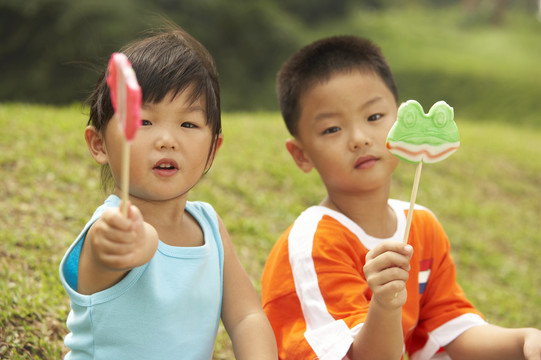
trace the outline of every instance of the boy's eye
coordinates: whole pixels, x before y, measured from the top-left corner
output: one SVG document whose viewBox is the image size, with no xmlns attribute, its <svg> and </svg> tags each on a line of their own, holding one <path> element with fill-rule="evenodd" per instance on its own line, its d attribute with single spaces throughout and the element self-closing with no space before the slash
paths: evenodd
<svg viewBox="0 0 541 360">
<path fill-rule="evenodd" d="M 149 121 L 147 120 L 145 120 L 143 119 L 141 122 L 142 126 L 148 126 L 153 124 Z"/>
<path fill-rule="evenodd" d="M 374 114 L 368 117 L 368 121 L 375 121 L 380 119 L 383 115 L 381 114 Z"/>
<path fill-rule="evenodd" d="M 339 127 L 335 126 L 327 128 L 323 132 L 323 134 L 331 134 L 339 131 L 340 129 Z"/>
</svg>

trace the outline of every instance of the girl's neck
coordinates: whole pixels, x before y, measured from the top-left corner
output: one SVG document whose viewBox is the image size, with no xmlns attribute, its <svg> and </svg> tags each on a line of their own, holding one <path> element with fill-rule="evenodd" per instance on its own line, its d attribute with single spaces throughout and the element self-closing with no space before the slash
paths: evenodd
<svg viewBox="0 0 541 360">
<path fill-rule="evenodd" d="M 187 200 L 185 196 L 177 199 L 162 201 L 148 201 L 135 198 L 131 198 L 132 203 L 139 208 L 143 216 L 144 221 L 148 223 L 154 227 L 158 233 L 160 240 L 168 245 L 177 246 L 199 246 L 203 245 L 203 232 L 197 221 L 185 209 Z"/>
</svg>

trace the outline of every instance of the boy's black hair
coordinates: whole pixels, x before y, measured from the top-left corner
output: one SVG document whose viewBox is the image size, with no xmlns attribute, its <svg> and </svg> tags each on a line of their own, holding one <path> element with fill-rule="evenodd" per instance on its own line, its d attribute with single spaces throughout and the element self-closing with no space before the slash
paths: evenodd
<svg viewBox="0 0 541 360">
<path fill-rule="evenodd" d="M 298 122 L 301 114 L 300 99 L 314 85 L 328 81 L 333 74 L 357 70 L 371 72 L 380 77 L 391 92 L 398 104 L 398 91 L 389 66 L 379 47 L 366 39 L 354 36 L 336 36 L 316 41 L 302 48 L 291 56 L 282 66 L 278 73 L 277 80 L 277 93 L 280 110 L 290 134 L 296 137 L 298 128 Z"/>
<path fill-rule="evenodd" d="M 202 96 L 205 96 L 207 124 L 211 127 L 213 137 L 207 160 L 209 162 L 216 149 L 216 141 L 221 131 L 221 118 L 220 95 L 218 76 L 214 60 L 204 46 L 180 27 L 169 24 L 168 30 L 132 43 L 120 50 L 127 56 L 131 63 L 142 91 L 143 103 L 159 103 L 169 94 L 176 95 L 192 86 L 190 98 L 193 102 Z M 106 80 L 106 69 L 101 75 L 88 101 L 90 108 L 90 114 L 88 125 L 92 125 L 100 132 L 104 133 L 106 128 L 114 113 Z M 112 176 L 108 165 L 102 166 L 101 179 L 103 189 L 108 191 L 111 184 Z"/>
</svg>

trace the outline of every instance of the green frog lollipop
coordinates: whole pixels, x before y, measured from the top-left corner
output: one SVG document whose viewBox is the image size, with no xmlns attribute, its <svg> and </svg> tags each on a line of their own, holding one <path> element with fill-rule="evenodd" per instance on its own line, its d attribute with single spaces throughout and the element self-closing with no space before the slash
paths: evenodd
<svg viewBox="0 0 541 360">
<path fill-rule="evenodd" d="M 432 106 L 426 115 L 421 105 L 416 100 L 409 100 L 399 106 L 397 120 L 389 132 L 387 139 L 387 147 L 391 153 L 403 160 L 418 164 L 416 171 L 404 237 L 404 243 L 407 243 L 422 167 L 422 163 L 434 163 L 445 159 L 455 152 L 460 145 L 460 136 L 454 118 L 454 109 L 443 101 L 439 101 Z"/>
</svg>

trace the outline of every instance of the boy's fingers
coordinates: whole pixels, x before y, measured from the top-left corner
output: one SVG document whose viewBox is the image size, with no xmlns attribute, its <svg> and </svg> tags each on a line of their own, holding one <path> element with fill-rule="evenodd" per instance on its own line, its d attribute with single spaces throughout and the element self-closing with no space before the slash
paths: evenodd
<svg viewBox="0 0 541 360">
<path fill-rule="evenodd" d="M 374 258 L 369 259 L 367 255 L 366 267 L 367 266 L 376 271 L 382 271 L 388 268 L 398 267 L 403 269 L 409 271 L 410 267 L 410 256 L 405 255 L 400 253 L 391 251 L 387 251 Z"/>
<path fill-rule="evenodd" d="M 368 261 L 381 255 L 386 252 L 394 252 L 410 257 L 413 253 L 413 247 L 410 245 L 395 241 L 384 241 L 366 254 L 366 260 Z"/>
</svg>

